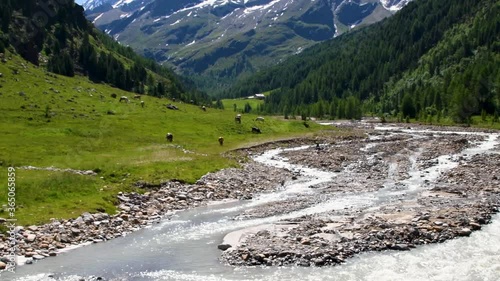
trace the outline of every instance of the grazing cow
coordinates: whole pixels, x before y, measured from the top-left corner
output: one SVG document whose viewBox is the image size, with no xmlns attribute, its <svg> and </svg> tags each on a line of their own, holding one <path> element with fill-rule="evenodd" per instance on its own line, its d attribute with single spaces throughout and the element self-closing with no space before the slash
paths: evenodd
<svg viewBox="0 0 500 281">
<path fill-rule="evenodd" d="M 264 117 L 259 116 L 259 117 L 256 118 L 255 121 L 259 121 L 264 122 Z"/>
<path fill-rule="evenodd" d="M 141 99 L 141 95 L 137 95 L 139 94 L 135 95 L 134 94 L 134 99 Z"/>
<path fill-rule="evenodd" d="M 144 105 L 144 101 L 141 101 L 141 106 L 144 107 L 145 103 Z"/>
<path fill-rule="evenodd" d="M 260 129 L 256 127 L 252 127 L 252 133 L 259 133 L 260 135 L 261 131 Z"/>
<path fill-rule="evenodd" d="M 200 108 L 204 111 L 206 111 L 206 107 L 204 106 L 203 106 Z"/>
<path fill-rule="evenodd" d="M 222 136 L 218 138 L 218 141 L 221 146 L 222 146 L 224 142 L 224 138 Z"/>
<path fill-rule="evenodd" d="M 177 110 L 180 109 L 176 106 L 171 104 L 168 104 L 165 106 L 169 109 L 173 110 Z"/>
<path fill-rule="evenodd" d="M 173 140 L 173 135 L 171 133 L 167 133 L 166 137 L 167 141 L 172 142 Z"/>
<path fill-rule="evenodd" d="M 112 94 L 111 95 L 112 98 L 116 98 L 118 96 L 114 93 Z"/>
<path fill-rule="evenodd" d="M 235 118 L 235 122 L 239 123 L 240 125 L 241 123 L 241 114 L 237 114 Z"/>
<path fill-rule="evenodd" d="M 125 101 L 125 102 L 129 103 L 129 101 L 128 97 L 124 96 L 121 96 L 119 102 Z"/>
</svg>

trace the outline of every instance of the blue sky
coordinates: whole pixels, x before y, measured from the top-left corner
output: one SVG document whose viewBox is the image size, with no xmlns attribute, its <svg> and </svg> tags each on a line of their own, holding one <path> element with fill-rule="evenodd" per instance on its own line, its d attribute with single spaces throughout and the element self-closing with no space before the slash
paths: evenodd
<svg viewBox="0 0 500 281">
<path fill-rule="evenodd" d="M 76 3 L 81 4 L 86 0 L 75 0 Z"/>
</svg>

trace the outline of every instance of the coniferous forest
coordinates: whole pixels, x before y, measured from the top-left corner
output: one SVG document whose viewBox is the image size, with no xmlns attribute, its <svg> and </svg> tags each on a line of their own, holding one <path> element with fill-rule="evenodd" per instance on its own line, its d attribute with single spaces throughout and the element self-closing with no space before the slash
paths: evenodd
<svg viewBox="0 0 500 281">
<path fill-rule="evenodd" d="M 359 118 L 363 115 L 391 116 L 401 118 L 416 118 L 423 121 L 437 121 L 444 117 L 453 118 L 454 122 L 468 123 L 473 115 L 491 116 L 496 121 L 500 112 L 500 39 L 500 2 L 493 0 L 460 0 L 454 1 L 420 0 L 413 2 L 394 16 L 374 25 L 351 32 L 329 41 L 315 46 L 274 67 L 260 72 L 223 93 L 227 97 L 241 97 L 267 91 L 272 91 L 261 108 L 262 112 L 306 117 L 331 118 Z"/>
<path fill-rule="evenodd" d="M 185 100 L 193 100 L 197 102 L 206 102 L 210 99 L 206 94 L 196 90 L 191 82 L 178 76 L 171 70 L 161 66 L 152 60 L 146 59 L 138 55 L 129 47 L 122 46 L 111 38 L 94 27 L 85 17 L 82 7 L 75 4 L 73 0 L 61 1 L 52 0 L 44 1 L 28 0 L 24 1 L 8 0 L 1 0 L 0 5 L 0 54 L 10 48 L 14 51 L 33 64 L 45 67 L 48 71 L 67 76 L 86 75 L 95 82 L 103 82 L 124 90 L 156 96 L 163 96 Z"/>
</svg>

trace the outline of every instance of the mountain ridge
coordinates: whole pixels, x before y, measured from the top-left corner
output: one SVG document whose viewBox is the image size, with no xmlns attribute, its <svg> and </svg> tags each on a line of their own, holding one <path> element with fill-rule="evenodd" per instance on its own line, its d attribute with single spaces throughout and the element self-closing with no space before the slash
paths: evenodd
<svg viewBox="0 0 500 281">
<path fill-rule="evenodd" d="M 376 22 L 393 14 L 409 2 L 408 0 L 381 1 L 377 0 L 319 0 L 313 1 L 293 0 L 186 0 L 171 2 L 155 0 L 136 0 L 120 6 L 114 2 L 104 10 L 86 10 L 87 16 L 100 28 L 123 44 L 128 45 L 140 53 L 161 63 L 165 63 L 175 66 L 178 72 L 194 77 L 203 88 L 213 90 L 232 84 L 235 80 L 268 66 L 274 64 L 319 42 L 333 38 L 351 29 Z"/>
</svg>

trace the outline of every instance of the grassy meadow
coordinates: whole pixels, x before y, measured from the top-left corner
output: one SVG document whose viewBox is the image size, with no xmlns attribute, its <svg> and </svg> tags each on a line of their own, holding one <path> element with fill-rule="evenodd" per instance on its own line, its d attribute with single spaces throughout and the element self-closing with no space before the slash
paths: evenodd
<svg viewBox="0 0 500 281">
<path fill-rule="evenodd" d="M 134 94 L 102 84 L 96 84 L 81 76 L 70 78 L 49 73 L 14 56 L 6 63 L 0 63 L 0 180 L 0 207 L 0 217 L 8 217 L 4 210 L 7 199 L 7 168 L 25 166 L 65 168 L 96 171 L 99 176 L 86 176 L 58 171 L 16 169 L 16 216 L 20 224 L 25 225 L 47 222 L 51 218 L 68 218 L 77 216 L 86 211 L 115 211 L 114 198 L 117 192 L 134 190 L 134 183 L 140 180 L 156 183 L 173 179 L 189 182 L 194 182 L 206 173 L 238 165 L 236 160 L 222 157 L 222 153 L 238 148 L 277 139 L 312 134 L 319 130 L 319 125 L 312 124 L 308 129 L 299 121 L 284 121 L 279 118 L 269 117 L 262 123 L 254 121 L 257 115 L 243 114 L 242 124 L 235 124 L 232 102 L 224 111 L 210 108 L 203 112 L 198 106 L 142 95 L 145 106 L 141 106 L 140 101 L 133 98 Z M 251 126 L 259 126 L 263 134 L 251 134 Z M 175 135 L 172 143 L 166 142 L 165 136 L 168 131 Z M 128 96 L 130 103 L 119 103 L 119 96 Z M 165 108 L 169 102 L 175 105 L 181 110 L 172 110 Z M 217 140 L 220 135 L 225 139 L 224 146 L 220 146 Z M 112 98 L 111 94 L 116 94 L 118 98 Z"/>
</svg>

